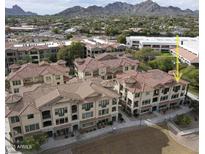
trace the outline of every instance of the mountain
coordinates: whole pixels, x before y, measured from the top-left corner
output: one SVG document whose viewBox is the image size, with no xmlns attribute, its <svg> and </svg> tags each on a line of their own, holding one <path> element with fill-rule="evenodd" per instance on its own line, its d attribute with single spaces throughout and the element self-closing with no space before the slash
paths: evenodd
<svg viewBox="0 0 205 154">
<path fill-rule="evenodd" d="M 29 11 L 27 12 L 25 12 L 22 8 L 17 5 L 15 5 L 11 8 L 5 8 L 5 15 L 8 16 L 34 16 L 38 14 L 30 12 Z"/>
<path fill-rule="evenodd" d="M 59 13 L 58 13 L 54 15 L 59 15 L 71 17 L 78 17 L 97 16 L 107 16 L 126 15 L 137 15 L 142 16 L 146 15 L 150 16 L 154 15 L 159 16 L 166 16 L 164 15 L 170 16 L 174 16 L 183 15 L 181 16 L 187 15 L 194 16 L 198 16 L 198 11 L 193 11 L 189 9 L 183 10 L 177 7 L 170 6 L 168 7 L 164 7 L 159 5 L 151 0 L 146 0 L 148 1 L 145 1 L 135 5 L 129 4 L 125 2 L 117 2 L 109 4 L 104 7 L 96 6 L 96 5 L 85 8 L 83 7 L 77 6 L 70 8 L 67 9 Z"/>
</svg>

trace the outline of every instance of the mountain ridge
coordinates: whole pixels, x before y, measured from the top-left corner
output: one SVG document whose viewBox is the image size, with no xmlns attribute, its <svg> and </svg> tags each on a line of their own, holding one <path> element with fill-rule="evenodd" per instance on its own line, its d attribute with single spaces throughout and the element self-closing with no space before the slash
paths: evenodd
<svg viewBox="0 0 205 154">
<path fill-rule="evenodd" d="M 37 14 L 38 13 L 34 13 L 29 11 L 25 12 L 21 7 L 17 5 L 13 5 L 12 8 L 5 8 L 5 15 L 8 16 L 36 16 Z"/>
<path fill-rule="evenodd" d="M 94 5 L 87 7 L 87 8 L 79 6 L 75 6 L 70 8 L 68 8 L 54 15 L 59 15 L 72 17 L 76 17 L 83 16 L 83 17 L 90 16 L 106 16 L 125 15 L 137 15 L 141 16 L 146 15 L 166 16 L 164 15 L 173 16 L 182 15 L 198 16 L 198 10 L 193 11 L 189 9 L 183 10 L 182 9 L 178 7 L 170 6 L 167 7 L 161 6 L 155 2 L 152 1 L 152 0 L 149 0 L 136 4 L 135 5 L 124 2 L 118 2 L 110 3 L 103 7 Z"/>
</svg>

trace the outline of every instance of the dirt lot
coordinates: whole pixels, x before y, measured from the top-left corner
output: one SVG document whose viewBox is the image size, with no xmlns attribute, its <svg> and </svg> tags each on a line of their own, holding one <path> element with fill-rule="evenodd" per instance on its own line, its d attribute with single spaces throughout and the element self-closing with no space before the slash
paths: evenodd
<svg viewBox="0 0 205 154">
<path fill-rule="evenodd" d="M 111 134 L 105 137 L 101 137 L 99 138 L 85 143 L 75 144 L 71 146 L 67 146 L 61 147 L 57 149 L 53 149 L 43 153 L 45 153 L 45 154 L 49 153 L 50 154 L 177 154 L 197 154 L 197 152 L 194 152 L 187 148 L 179 144 L 172 139 L 168 134 L 169 134 L 165 126 L 158 126 L 156 127 L 148 127 L 140 129 L 136 129 L 134 128 L 127 130 L 123 130 L 122 132 L 114 134 Z"/>
</svg>

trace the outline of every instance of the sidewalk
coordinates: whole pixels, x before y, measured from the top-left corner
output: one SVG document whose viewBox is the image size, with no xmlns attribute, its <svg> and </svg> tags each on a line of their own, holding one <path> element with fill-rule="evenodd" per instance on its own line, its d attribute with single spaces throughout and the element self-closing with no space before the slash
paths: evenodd
<svg viewBox="0 0 205 154">
<path fill-rule="evenodd" d="M 59 140 L 55 140 L 52 138 L 49 139 L 47 143 L 43 144 L 41 147 L 42 151 L 58 147 L 74 143 L 79 142 L 80 142 L 97 137 L 98 136 L 103 135 L 109 133 L 113 133 L 113 128 L 118 131 L 119 130 L 125 128 L 136 126 L 152 126 L 158 123 L 164 122 L 165 121 L 176 116 L 177 115 L 183 114 L 188 112 L 192 110 L 191 109 L 187 107 L 182 106 L 181 109 L 178 110 L 171 113 L 165 114 L 163 114 L 163 115 L 159 113 L 157 117 L 151 119 L 143 120 L 130 121 L 123 123 L 119 123 L 115 124 L 112 126 L 108 126 L 104 128 L 100 129 L 99 129 L 95 131 L 80 135 L 81 136 L 75 137 Z"/>
</svg>

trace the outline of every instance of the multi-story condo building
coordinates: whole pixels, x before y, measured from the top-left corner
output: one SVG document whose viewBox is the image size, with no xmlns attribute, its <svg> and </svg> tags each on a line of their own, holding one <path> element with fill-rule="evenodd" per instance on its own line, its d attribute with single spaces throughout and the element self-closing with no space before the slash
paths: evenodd
<svg viewBox="0 0 205 154">
<path fill-rule="evenodd" d="M 56 56 L 58 49 L 63 46 L 67 46 L 71 44 L 71 41 L 58 41 L 54 42 L 48 42 L 32 43 L 16 44 L 12 44 L 6 43 L 5 58 L 6 72 L 7 74 L 10 70 L 9 71 L 9 66 L 16 63 L 17 61 L 22 60 L 26 57 L 32 58 L 31 59 L 32 63 L 38 63 L 43 60 L 49 56 Z"/>
<path fill-rule="evenodd" d="M 139 62 L 138 60 L 134 60 L 125 56 L 115 56 L 111 54 L 107 53 L 105 53 L 100 55 L 95 58 L 88 57 L 84 59 L 76 59 L 74 62 L 75 67 L 77 74 L 77 76 L 81 79 L 89 78 L 94 77 L 100 77 L 105 80 L 115 78 L 117 73 L 120 73 L 125 72 L 131 70 L 135 70 L 136 72 Z"/>
<path fill-rule="evenodd" d="M 126 45 L 129 47 L 140 48 L 138 49 L 145 48 L 152 48 L 156 50 L 165 51 L 169 51 L 171 49 L 176 47 L 176 37 L 153 37 L 137 36 L 128 36 L 130 37 L 126 37 Z M 180 37 L 180 43 L 183 44 L 183 42 L 197 39 L 197 36 L 196 38 L 186 37 Z"/>
<path fill-rule="evenodd" d="M 193 65 L 198 67 L 199 65 L 199 40 L 197 37 L 196 39 L 187 41 L 182 42 L 184 43 L 179 44 L 179 59 L 182 61 L 180 62 L 187 63 L 189 65 Z M 172 53 L 175 57 L 176 55 L 176 48 L 172 48 L 174 49 L 170 49 L 170 53 Z"/>
<path fill-rule="evenodd" d="M 165 72 L 155 69 L 157 70 L 151 70 L 147 72 L 141 72 L 129 71 L 129 72 L 117 75 L 116 79 L 117 83 L 115 86 L 115 90 L 117 90 L 121 97 L 120 102 L 126 111 L 133 115 L 137 115 L 147 113 L 147 112 L 158 111 L 171 108 L 178 105 L 183 104 L 187 91 L 188 87 L 188 83 L 186 81 L 182 80 L 181 80 L 177 83 L 174 78 L 174 77 Z"/>
<path fill-rule="evenodd" d="M 32 135 L 39 133 L 47 133 L 50 137 L 67 136 L 76 131 L 84 132 L 95 129 L 98 127 L 104 126 L 111 122 L 118 120 L 118 109 L 119 95 L 115 92 L 111 90 L 105 88 L 98 83 L 93 81 L 81 81 L 65 84 L 52 86 L 44 84 L 39 86 L 32 90 L 26 91 L 21 95 L 16 94 L 8 95 L 6 98 L 6 116 L 9 120 L 10 128 L 11 132 L 11 136 L 14 142 L 22 141 L 25 136 Z"/>
<path fill-rule="evenodd" d="M 119 54 L 125 51 L 126 47 L 124 44 L 120 44 L 115 41 L 107 40 L 101 38 L 93 37 L 95 38 L 84 39 L 81 41 L 85 44 L 86 48 L 86 57 L 95 57 L 100 54 L 107 52 L 112 52 L 119 53 Z"/>
<path fill-rule="evenodd" d="M 69 68 L 65 66 L 66 61 L 60 60 L 56 63 L 49 63 L 45 61 L 43 61 L 38 64 L 27 63 L 22 65 L 14 64 L 10 66 L 11 72 L 7 77 L 6 79 L 9 81 L 10 85 L 10 89 L 11 93 L 20 93 L 20 88 L 25 86 L 29 86 L 35 84 L 40 84 L 44 83 L 47 84 L 51 84 L 56 85 L 66 83 L 69 79 Z"/>
</svg>

